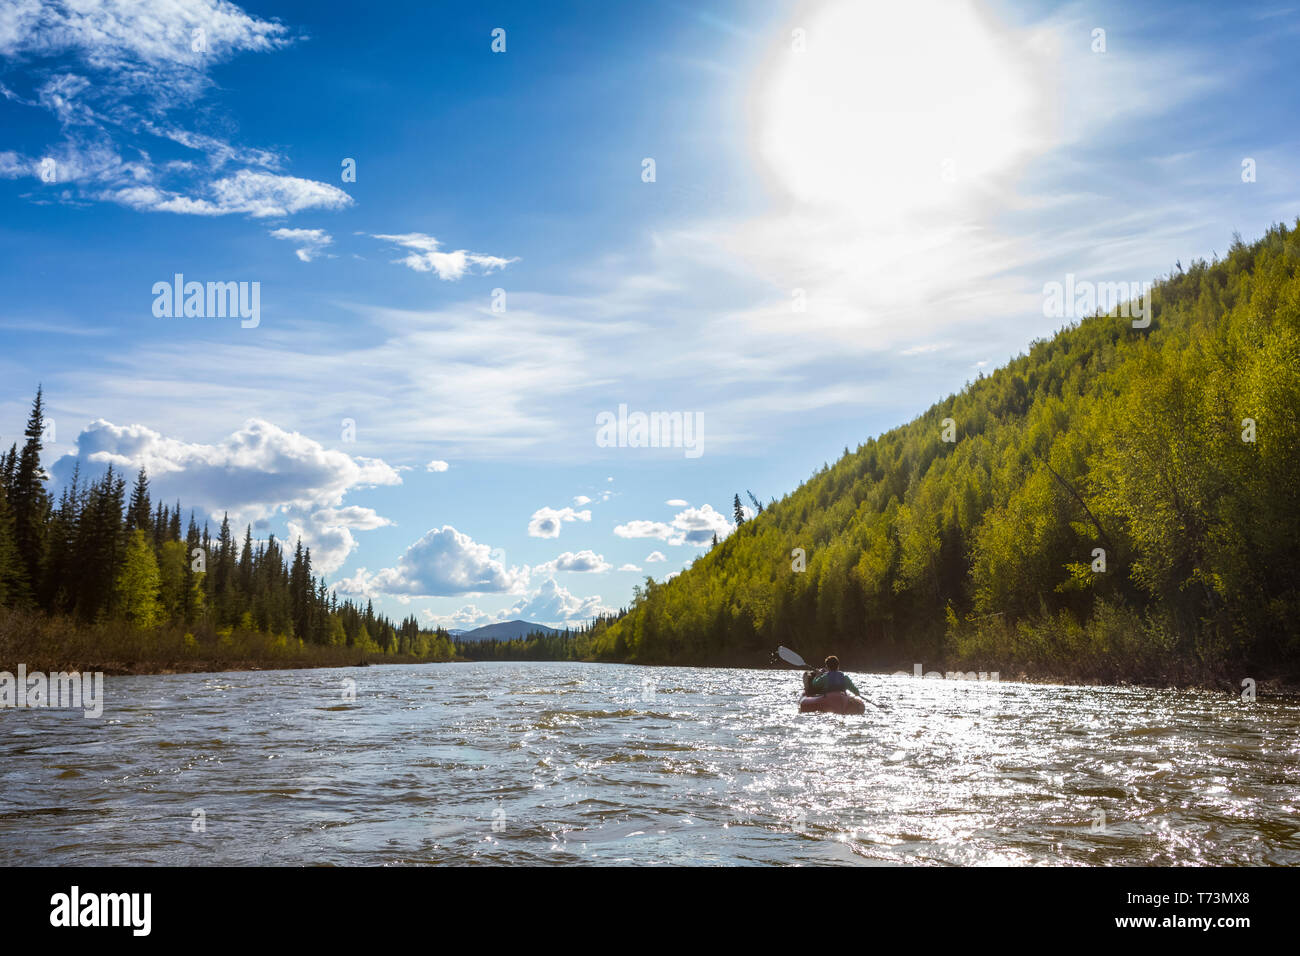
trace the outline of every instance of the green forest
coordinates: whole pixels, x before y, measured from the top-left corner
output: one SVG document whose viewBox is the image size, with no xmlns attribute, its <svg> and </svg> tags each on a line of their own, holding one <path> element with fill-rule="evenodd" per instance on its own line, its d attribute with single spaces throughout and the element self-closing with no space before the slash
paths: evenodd
<svg viewBox="0 0 1300 956">
<path fill-rule="evenodd" d="M 646 581 L 626 614 L 575 640 L 575 655 L 636 662 L 762 664 L 780 642 L 813 660 L 832 652 L 857 669 L 962 668 L 1099 681 L 1198 681 L 1297 674 L 1300 649 L 1300 234 L 1279 224 L 1250 246 L 1235 237 L 1227 257 L 1177 268 L 1155 287 L 1153 319 L 1142 329 L 1117 311 L 1073 323 L 997 371 L 938 403 L 912 422 L 866 442 L 745 522 L 672 581 Z"/>
<path fill-rule="evenodd" d="M 148 475 L 142 468 L 127 496 L 125 476 L 110 467 L 95 481 L 83 481 L 79 466 L 56 502 L 51 499 L 40 458 L 44 431 L 43 396 L 38 389 L 20 448 L 15 444 L 0 459 L 0 658 L 48 666 L 101 667 L 114 670 L 149 662 L 181 666 L 200 659 L 215 665 L 266 662 L 289 664 L 370 663 L 369 657 L 384 660 L 450 660 L 455 652 L 447 632 L 422 630 L 413 616 L 397 624 L 367 606 L 341 602 L 312 571 L 311 553 L 298 542 L 291 553 L 272 535 L 255 543 L 249 525 L 239 543 L 225 518 L 214 538 L 207 523 L 200 529 L 191 513 L 183 529 L 181 504 L 151 503 Z"/>
</svg>

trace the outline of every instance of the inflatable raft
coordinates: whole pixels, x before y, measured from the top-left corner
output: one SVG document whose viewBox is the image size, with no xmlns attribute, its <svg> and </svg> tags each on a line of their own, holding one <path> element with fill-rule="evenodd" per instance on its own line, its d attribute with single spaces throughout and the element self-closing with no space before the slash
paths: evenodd
<svg viewBox="0 0 1300 956">
<path fill-rule="evenodd" d="M 837 691 L 819 695 L 802 697 L 799 707 L 800 713 L 823 712 L 841 714 L 853 714 L 860 715 L 865 713 L 866 705 L 861 699 L 855 697 L 844 691 Z"/>
</svg>

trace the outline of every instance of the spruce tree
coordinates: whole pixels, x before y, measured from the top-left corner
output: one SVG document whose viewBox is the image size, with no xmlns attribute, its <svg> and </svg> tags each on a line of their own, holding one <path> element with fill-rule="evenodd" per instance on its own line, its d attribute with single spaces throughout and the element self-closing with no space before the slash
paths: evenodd
<svg viewBox="0 0 1300 956">
<path fill-rule="evenodd" d="M 16 603 L 27 605 L 32 602 L 44 563 L 46 542 L 46 524 L 49 516 L 50 504 L 40 459 L 44 426 L 44 412 L 42 392 L 39 387 L 24 433 L 26 439 L 13 470 L 12 484 L 9 490 L 9 502 L 13 513 L 14 537 L 19 557 L 22 575 L 16 589 Z"/>
</svg>

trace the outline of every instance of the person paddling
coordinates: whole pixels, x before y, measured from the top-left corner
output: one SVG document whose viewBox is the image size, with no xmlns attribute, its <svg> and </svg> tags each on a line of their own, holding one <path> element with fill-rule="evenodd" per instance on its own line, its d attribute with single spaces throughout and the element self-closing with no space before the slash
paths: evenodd
<svg viewBox="0 0 1300 956">
<path fill-rule="evenodd" d="M 810 683 L 810 688 L 814 693 L 821 694 L 847 690 L 859 697 L 864 697 L 848 676 L 839 669 L 839 662 L 837 656 L 831 655 L 824 660 L 824 672 L 814 677 Z"/>
</svg>

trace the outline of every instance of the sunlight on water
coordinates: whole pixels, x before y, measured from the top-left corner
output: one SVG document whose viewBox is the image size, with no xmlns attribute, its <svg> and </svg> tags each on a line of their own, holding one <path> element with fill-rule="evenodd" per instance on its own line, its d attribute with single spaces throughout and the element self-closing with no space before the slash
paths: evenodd
<svg viewBox="0 0 1300 956">
<path fill-rule="evenodd" d="M 523 663 L 107 678 L 105 715 L 99 722 L 56 711 L 0 711 L 0 861 L 10 864 L 842 864 L 1298 864 L 1300 858 L 1300 705 L 1203 693 L 874 677 L 854 678 L 866 694 L 886 707 L 859 717 L 796 714 L 798 675 L 791 672 Z M 356 681 L 355 701 L 344 698 L 348 679 Z"/>
</svg>

